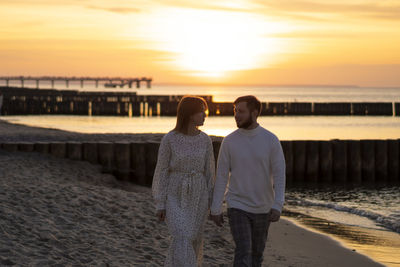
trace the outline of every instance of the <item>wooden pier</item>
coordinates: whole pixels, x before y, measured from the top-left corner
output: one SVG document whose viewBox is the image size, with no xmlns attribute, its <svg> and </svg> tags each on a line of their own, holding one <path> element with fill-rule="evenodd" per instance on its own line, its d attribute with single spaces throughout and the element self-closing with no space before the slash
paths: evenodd
<svg viewBox="0 0 400 267">
<path fill-rule="evenodd" d="M 134 92 L 87 92 L 72 90 L 34 89 L 11 87 L 0 87 L 0 93 L 3 97 L 3 104 L 0 115 L 38 115 L 42 114 L 85 115 L 94 116 L 99 115 L 122 116 L 176 116 L 177 110 L 177 104 L 183 96 L 181 95 L 138 95 Z M 262 116 L 306 116 L 308 115 L 317 116 L 400 116 L 400 103 L 350 103 L 346 102 L 340 103 L 274 102 L 262 103 Z M 233 104 L 230 102 L 213 102 L 212 96 L 203 96 L 208 103 L 210 116 L 233 116 Z"/>
<path fill-rule="evenodd" d="M 32 81 L 36 82 L 36 88 L 39 89 L 40 82 L 46 81 L 51 83 L 51 87 L 54 88 L 55 82 L 60 81 L 65 82 L 67 89 L 71 81 L 76 81 L 80 82 L 81 89 L 83 87 L 85 82 L 95 82 L 96 89 L 100 84 L 104 84 L 105 87 L 111 88 L 128 86 L 128 88 L 132 88 L 133 85 L 136 85 L 136 88 L 140 88 L 141 82 L 145 82 L 148 88 L 150 88 L 152 79 L 144 77 L 140 78 L 133 78 L 111 77 L 73 77 L 51 76 L 41 76 L 37 77 L 29 76 L 0 76 L 0 82 L 5 82 L 6 87 L 10 87 L 9 86 L 10 81 L 19 81 L 23 89 L 26 81 Z"/>
</svg>

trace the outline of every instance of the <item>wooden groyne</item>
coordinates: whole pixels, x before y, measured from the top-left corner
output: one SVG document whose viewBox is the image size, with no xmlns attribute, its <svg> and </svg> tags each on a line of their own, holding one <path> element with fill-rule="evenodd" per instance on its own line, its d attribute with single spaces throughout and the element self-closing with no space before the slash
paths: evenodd
<svg viewBox="0 0 400 267">
<path fill-rule="evenodd" d="M 145 95 L 139 95 L 135 92 L 84 92 L 71 90 L 33 89 L 20 88 L 0 87 L 0 92 L 3 96 L 3 106 L 1 112 L 2 115 L 44 115 L 48 114 L 79 115 L 85 115 L 94 116 L 98 115 L 123 116 L 157 116 L 161 115 L 168 116 L 175 116 L 178 103 L 182 96 L 174 95 L 169 96 Z M 212 96 L 203 96 L 207 102 L 212 103 Z"/>
<path fill-rule="evenodd" d="M 3 106 L 1 110 L 1 115 L 33 115 L 38 114 L 90 115 L 133 116 L 176 116 L 177 110 L 177 104 L 183 95 L 137 95 L 136 92 L 84 92 L 71 90 L 33 89 L 4 87 L 0 87 L 0 92 L 3 96 Z M 287 102 L 283 103 L 271 102 L 269 103 L 262 103 L 262 111 L 261 115 L 265 116 L 282 115 L 292 116 L 321 115 L 344 115 L 365 116 L 369 115 L 378 116 L 400 116 L 400 103 L 305 103 L 295 102 L 291 103 Z M 208 103 L 210 116 L 233 116 L 233 104 L 230 102 L 213 102 L 212 96 L 203 96 Z"/>
<path fill-rule="evenodd" d="M 281 141 L 286 161 L 286 175 L 288 184 L 316 183 L 321 184 L 330 183 L 343 184 L 378 184 L 383 183 L 396 184 L 400 183 L 400 158 L 399 154 L 400 146 L 400 138 L 391 140 L 346 140 L 312 141 L 297 140 L 293 141 Z M 45 142 L 29 143 L 25 142 L 15 143 L 2 143 L 1 148 L 8 151 L 20 151 L 46 153 L 58 157 L 76 160 L 84 160 L 94 164 L 100 164 L 105 172 L 114 174 L 118 179 L 130 181 L 142 185 L 151 186 L 160 142 L 143 142 L 125 142 Z M 216 159 L 222 141 L 213 141 L 214 155 Z"/>
</svg>

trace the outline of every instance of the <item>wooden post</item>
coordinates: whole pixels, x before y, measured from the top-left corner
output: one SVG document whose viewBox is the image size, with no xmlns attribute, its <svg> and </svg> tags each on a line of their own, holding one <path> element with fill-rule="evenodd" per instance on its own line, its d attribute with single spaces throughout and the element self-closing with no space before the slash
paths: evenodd
<svg viewBox="0 0 400 267">
<path fill-rule="evenodd" d="M 388 140 L 388 177 L 390 182 L 396 182 L 400 181 L 399 172 L 400 157 L 399 156 L 399 140 Z"/>
<path fill-rule="evenodd" d="M 307 141 L 306 144 L 306 157 L 307 155 L 306 162 L 306 181 L 315 183 L 318 182 L 319 166 L 319 156 L 318 141 Z"/>
<path fill-rule="evenodd" d="M 97 164 L 99 162 L 98 159 L 98 152 L 97 143 L 93 142 L 86 142 L 82 144 L 83 148 L 83 160 L 85 160 L 93 164 Z"/>
<path fill-rule="evenodd" d="M 130 167 L 131 160 L 130 155 L 130 143 L 126 142 L 118 142 L 114 144 L 115 168 L 116 167 L 114 172 L 117 179 L 123 180 L 127 181 L 130 180 L 130 172 L 131 174 Z"/>
<path fill-rule="evenodd" d="M 48 154 L 50 151 L 50 144 L 45 142 L 38 142 L 34 144 L 34 150 L 39 153 Z"/>
<path fill-rule="evenodd" d="M 114 144 L 110 142 L 100 142 L 96 145 L 98 145 L 98 151 L 99 163 L 102 165 L 104 174 L 105 173 L 113 173 L 114 167 Z"/>
<path fill-rule="evenodd" d="M 146 154 L 146 185 L 151 185 L 157 161 L 158 155 L 158 151 L 160 144 L 159 142 L 149 141 L 151 142 L 147 142 L 146 147 L 146 151 L 145 156 Z"/>
<path fill-rule="evenodd" d="M 320 141 L 319 144 L 319 155 L 320 159 L 319 161 L 319 165 L 320 173 L 319 171 L 320 178 L 319 180 L 323 182 L 332 182 L 332 169 L 333 163 L 332 159 L 333 155 L 332 143 L 329 141 Z"/>
<path fill-rule="evenodd" d="M 57 157 L 64 158 L 66 157 L 66 143 L 60 142 L 54 142 L 50 143 L 50 154 Z"/>
<path fill-rule="evenodd" d="M 286 172 L 286 181 L 289 185 L 293 180 L 293 142 L 291 141 L 281 141 L 281 143 L 285 158 Z"/>
<path fill-rule="evenodd" d="M 19 151 L 28 152 L 33 152 L 34 150 L 34 143 L 28 142 L 22 142 L 24 143 L 19 143 L 18 147 Z"/>
<path fill-rule="evenodd" d="M 381 182 L 386 182 L 388 179 L 388 144 L 386 140 L 376 140 L 375 143 L 375 169 L 376 181 Z"/>
<path fill-rule="evenodd" d="M 10 142 L 6 142 L 8 143 L 3 143 L 2 146 L 3 149 L 9 152 L 14 152 L 18 151 L 18 143 Z"/>
<path fill-rule="evenodd" d="M 343 141 L 337 140 L 333 140 L 332 142 L 333 154 L 333 177 L 334 182 L 336 182 L 343 183 L 347 181 L 347 155 L 346 142 L 342 140 Z"/>
<path fill-rule="evenodd" d="M 81 160 L 82 158 L 82 144 L 78 142 L 68 142 L 67 145 L 67 156 L 69 159 L 76 160 Z"/>
<path fill-rule="evenodd" d="M 305 175 L 306 169 L 306 141 L 293 141 L 293 157 L 294 163 L 293 168 L 294 174 L 293 181 L 296 182 L 304 182 Z"/>
<path fill-rule="evenodd" d="M 348 167 L 348 173 L 349 181 L 356 183 L 361 183 L 362 181 L 362 167 L 361 150 L 361 146 L 360 141 L 356 140 L 349 140 L 347 143 L 348 163 L 347 161 Z"/>
<path fill-rule="evenodd" d="M 363 183 L 364 181 L 370 183 L 376 182 L 375 181 L 375 147 L 374 140 L 361 140 L 361 145 L 362 167 L 362 173 Z"/>
<path fill-rule="evenodd" d="M 136 142 L 131 144 L 131 165 L 134 171 L 133 179 L 131 180 L 136 183 L 140 185 L 146 185 L 146 142 L 140 141 Z"/>
</svg>

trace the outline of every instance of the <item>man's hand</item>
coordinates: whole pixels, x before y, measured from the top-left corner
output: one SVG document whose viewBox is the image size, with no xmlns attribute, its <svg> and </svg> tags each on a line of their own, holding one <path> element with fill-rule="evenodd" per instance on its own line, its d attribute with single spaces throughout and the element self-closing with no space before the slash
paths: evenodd
<svg viewBox="0 0 400 267">
<path fill-rule="evenodd" d="M 216 215 L 214 215 L 210 214 L 209 219 L 213 221 L 217 226 L 222 227 L 222 226 L 224 222 L 223 216 L 222 214 Z"/>
<path fill-rule="evenodd" d="M 279 221 L 281 213 L 277 210 L 275 209 L 271 209 L 269 213 L 269 219 L 271 222 L 275 222 Z"/>
<path fill-rule="evenodd" d="M 157 210 L 157 211 L 156 215 L 160 222 L 161 221 L 165 221 L 166 215 L 166 211 L 165 209 L 163 210 Z"/>
</svg>

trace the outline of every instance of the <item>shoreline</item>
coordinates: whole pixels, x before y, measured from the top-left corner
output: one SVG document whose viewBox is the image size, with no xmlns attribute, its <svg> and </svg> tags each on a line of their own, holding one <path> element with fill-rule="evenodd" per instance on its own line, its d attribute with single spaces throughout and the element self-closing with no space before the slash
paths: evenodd
<svg viewBox="0 0 400 267">
<path fill-rule="evenodd" d="M 271 226 L 270 236 L 265 253 L 265 262 L 271 258 L 270 266 L 319 266 L 323 265 L 328 266 L 356 266 L 360 265 L 369 266 L 382 266 L 365 255 L 353 251 L 349 248 L 338 242 L 328 234 L 320 233 L 316 233 L 313 228 L 310 228 L 289 217 L 283 216 L 284 218 L 278 223 Z M 44 140 L 85 140 L 92 141 L 105 140 L 109 141 L 116 140 L 127 140 L 131 141 L 136 140 L 159 140 L 164 134 L 81 134 L 72 132 L 13 124 L 0 120 L 0 130 L 3 139 L 10 138 L 21 141 Z M 223 250 L 223 254 L 226 258 L 232 256 L 233 242 L 231 239 L 228 227 L 225 226 L 223 230 L 216 230 L 208 221 L 206 229 L 205 251 L 216 249 L 216 252 Z M 10 157 L 18 157 L 31 159 L 37 153 L 26 153 L 16 152 L 6 154 Z M 44 156 L 38 158 L 38 163 L 46 165 L 47 160 L 54 160 L 50 157 Z M 27 166 L 21 166 L 19 179 L 25 179 Z M 71 160 L 61 159 L 53 159 L 62 164 L 71 164 Z M 136 188 L 135 190 L 140 187 L 133 185 L 123 185 L 119 184 L 120 187 Z M 115 186 L 116 180 L 109 177 L 107 178 L 112 180 L 111 184 Z M 148 194 L 148 189 L 142 188 L 140 189 Z M 298 243 L 298 242 L 306 241 L 308 245 Z M 91 165 L 85 162 L 78 162 L 81 164 Z M 47 167 L 43 167 L 45 172 L 49 171 Z M 316 255 L 316 248 L 321 254 Z M 207 248 L 207 242 L 212 246 Z M 147 207 L 152 205 L 151 203 L 147 203 Z M 140 202 L 151 201 L 147 199 L 146 201 L 140 200 Z M 145 213 L 152 213 L 152 211 L 146 211 Z M 166 249 L 162 252 L 166 254 Z M 156 253 L 162 253 L 161 250 Z M 339 258 L 335 255 L 341 255 Z M 215 255 L 210 258 L 215 258 Z"/>
<path fill-rule="evenodd" d="M 298 226 L 316 234 L 325 236 L 337 243 L 346 249 L 363 255 L 372 260 L 386 266 L 400 266 L 400 258 L 397 254 L 398 250 L 400 247 L 400 235 L 387 229 L 385 230 L 370 229 L 359 226 L 354 226 L 330 221 L 316 217 L 309 216 L 302 213 L 292 212 L 286 210 L 282 213 L 285 218 Z"/>
<path fill-rule="evenodd" d="M 366 266 L 384 266 L 383 264 L 368 256 L 350 248 L 332 236 L 325 234 L 298 222 L 294 219 L 289 217 L 283 216 L 279 225 L 272 224 L 269 233 L 269 240 L 270 244 L 267 243 L 267 249 L 272 249 L 275 253 L 280 252 L 282 257 L 286 258 L 290 257 L 298 262 L 293 266 Z M 304 255 L 310 255 L 310 258 L 304 257 Z M 269 254 L 266 250 L 264 257 Z M 281 242 L 277 242 L 278 238 Z"/>
</svg>

